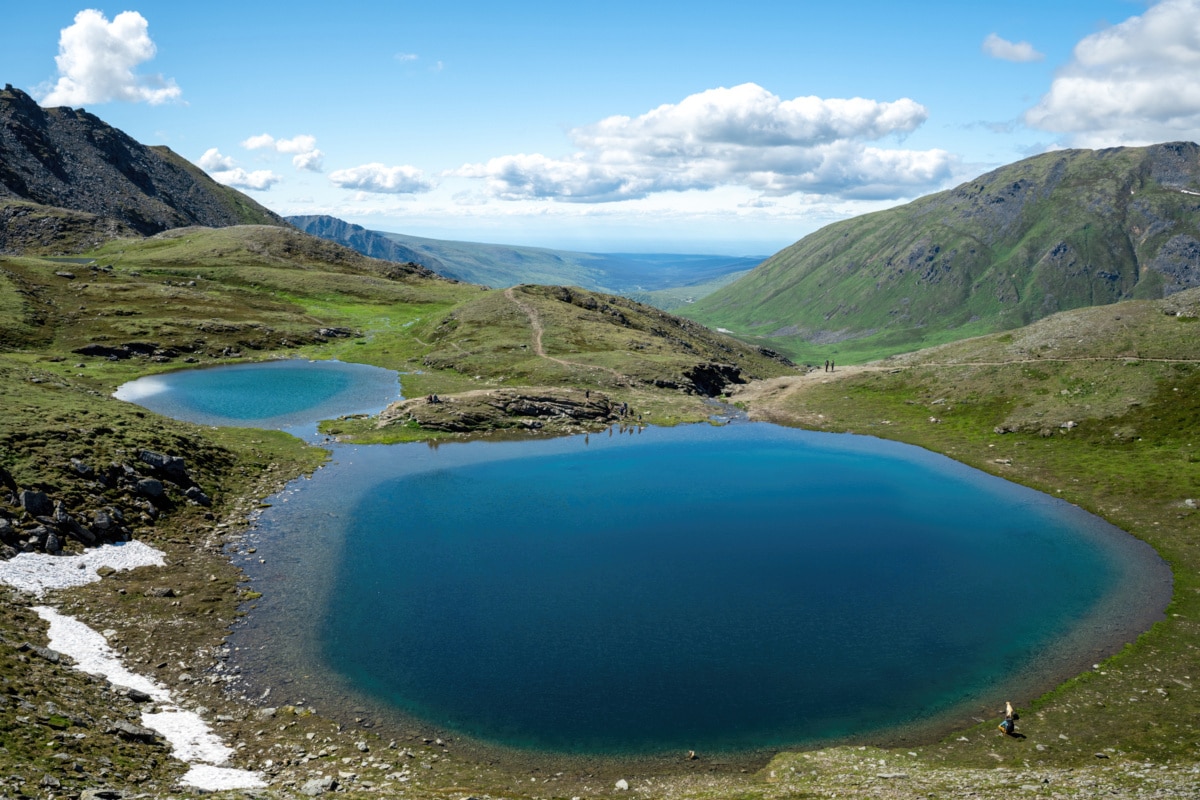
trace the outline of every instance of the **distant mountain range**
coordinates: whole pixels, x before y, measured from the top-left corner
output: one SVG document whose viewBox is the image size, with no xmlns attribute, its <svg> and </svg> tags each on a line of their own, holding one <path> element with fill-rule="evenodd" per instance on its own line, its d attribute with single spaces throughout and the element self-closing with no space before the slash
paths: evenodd
<svg viewBox="0 0 1200 800">
<path fill-rule="evenodd" d="M 694 320 L 756 338 L 799 359 L 839 352 L 861 359 L 1023 325 L 1057 311 L 1133 298 L 1158 298 L 1200 284 L 1200 145 L 1178 142 L 1146 147 L 1057 151 L 1030 158 L 996 170 L 957 187 L 898 207 L 829 225 L 775 255 L 745 277 L 679 311 Z"/>
<path fill-rule="evenodd" d="M 217 183 L 197 167 L 165 147 L 146 147 L 88 112 L 67 108 L 42 109 L 29 95 L 7 84 L 0 94 L 0 225 L 0 252 L 28 252 L 46 248 L 59 251 L 85 248 L 117 235 L 150 235 L 169 229 L 192 225 L 219 227 L 241 224 L 288 225 L 283 219 L 240 192 Z"/>
<path fill-rule="evenodd" d="M 628 295 L 653 302 L 652 292 L 683 287 L 695 287 L 697 297 L 734 275 L 748 271 L 762 261 L 762 257 L 742 257 L 680 254 L 602 254 L 555 250 L 543 248 L 440 240 L 369 230 L 330 216 L 291 216 L 286 220 L 306 232 L 347 245 L 363 254 L 395 261 L 418 263 L 441 275 L 463 281 L 501 288 L 521 284 L 571 285 L 588 289 Z"/>
</svg>

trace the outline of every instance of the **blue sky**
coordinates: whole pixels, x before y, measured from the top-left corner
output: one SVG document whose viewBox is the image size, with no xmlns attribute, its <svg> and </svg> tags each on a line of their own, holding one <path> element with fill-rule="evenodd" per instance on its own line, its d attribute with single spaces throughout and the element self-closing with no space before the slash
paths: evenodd
<svg viewBox="0 0 1200 800">
<path fill-rule="evenodd" d="M 654 251 L 768 254 L 837 219 L 888 207 L 1044 150 L 1198 138 L 1200 123 L 1200 0 L 1045 2 L 740 2 L 566 4 L 559 2 L 257 2 L 132 0 L 122 7 L 43 0 L 5 4 L 0 80 L 27 91 L 45 105 L 84 107 L 146 144 L 165 144 L 281 214 L 330 214 L 377 229 L 437 237 L 603 251 Z"/>
</svg>

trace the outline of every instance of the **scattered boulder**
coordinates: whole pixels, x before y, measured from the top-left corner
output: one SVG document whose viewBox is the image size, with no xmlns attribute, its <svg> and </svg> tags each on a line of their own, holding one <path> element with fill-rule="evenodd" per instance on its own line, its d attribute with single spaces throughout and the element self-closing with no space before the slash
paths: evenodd
<svg viewBox="0 0 1200 800">
<path fill-rule="evenodd" d="M 162 482 L 156 479 L 150 478 L 143 478 L 137 481 L 136 487 L 139 494 L 149 498 L 159 498 L 164 495 L 165 490 Z"/>
<path fill-rule="evenodd" d="M 136 725 L 124 720 L 117 720 L 112 723 L 106 732 L 111 733 L 115 733 L 124 738 L 134 741 L 152 744 L 158 742 L 159 738 L 158 734 L 151 729 Z"/>
<path fill-rule="evenodd" d="M 50 516 L 54 511 L 54 506 L 49 497 L 44 492 L 29 490 L 23 490 L 19 492 L 18 499 L 20 505 L 32 516 Z"/>
<path fill-rule="evenodd" d="M 185 492 L 185 498 L 201 506 L 208 507 L 212 505 L 212 500 L 197 486 L 190 486 Z"/>
<path fill-rule="evenodd" d="M 187 470 L 185 461 L 182 457 L 167 455 L 149 450 L 141 450 L 138 456 L 139 460 L 153 468 L 160 474 L 173 482 L 186 485 L 191 483 Z"/>
<path fill-rule="evenodd" d="M 331 776 L 322 776 L 308 781 L 301 786 L 300 793 L 310 797 L 314 797 L 336 790 L 338 784 L 336 779 Z"/>
</svg>

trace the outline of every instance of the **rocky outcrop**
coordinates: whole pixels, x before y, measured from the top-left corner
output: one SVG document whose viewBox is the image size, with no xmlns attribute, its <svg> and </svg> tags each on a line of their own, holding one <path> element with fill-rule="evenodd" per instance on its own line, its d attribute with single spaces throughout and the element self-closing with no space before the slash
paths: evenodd
<svg viewBox="0 0 1200 800">
<path fill-rule="evenodd" d="M 617 403 L 604 393 L 578 389 L 535 388 L 522 390 L 506 389 L 476 391 L 453 395 L 434 395 L 406 400 L 393 404 L 380 415 L 378 427 L 402 425 L 429 430 L 458 433 L 474 433 L 497 430 L 541 431 L 563 433 L 602 429 L 633 415 L 627 403 Z"/>
<path fill-rule="evenodd" d="M 6 471 L 0 481 L 9 491 L 0 492 L 0 558 L 11 558 L 21 552 L 43 552 L 56 554 L 68 548 L 70 541 L 84 547 L 132 539 L 131 525 L 153 523 L 162 512 L 179 505 L 211 506 L 212 502 L 191 476 L 183 457 L 142 449 L 134 463 L 115 462 L 99 470 L 79 459 L 72 459 L 69 468 L 74 477 L 85 479 L 91 501 L 80 504 L 74 491 L 61 497 L 35 487 L 20 487 Z"/>
<path fill-rule="evenodd" d="M 222 227 L 248 223 L 288 226 L 284 220 L 247 196 L 213 181 L 201 170 L 165 147 L 147 147 L 82 109 L 58 108 L 44 109 L 23 92 L 8 85 L 0 93 L 0 203 L 6 200 L 24 201 L 94 215 L 115 232 L 130 230 L 146 236 L 173 228 L 195 225 Z M 44 217 L 26 219 L 23 225 L 47 224 Z M 48 221 L 61 226 L 68 217 Z"/>
</svg>

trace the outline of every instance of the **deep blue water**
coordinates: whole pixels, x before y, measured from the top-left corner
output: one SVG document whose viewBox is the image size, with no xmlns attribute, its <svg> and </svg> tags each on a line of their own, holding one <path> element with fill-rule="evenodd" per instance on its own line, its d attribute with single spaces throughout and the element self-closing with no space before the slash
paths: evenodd
<svg viewBox="0 0 1200 800">
<path fill-rule="evenodd" d="M 241 562 L 265 596 L 235 639 L 248 670 L 325 706 L 345 709 L 362 705 L 500 745 L 569 753 L 646 754 L 694 749 L 706 752 L 769 748 L 900 727 L 921 720 L 998 708 L 1016 692 L 1043 691 L 1143 631 L 1169 597 L 1169 571 L 1147 546 L 1075 507 L 915 448 L 866 437 L 805 432 L 761 423 L 716 428 L 704 425 L 523 442 L 333 447 L 333 463 L 275 497 Z M 343 413 L 377 410 L 396 396 L 396 374 L 359 365 L 293 361 L 174 373 L 126 384 L 117 394 L 157 411 L 197 422 L 291 428 Z"/>
<path fill-rule="evenodd" d="M 330 361 L 279 360 L 172 372 L 142 378 L 120 386 L 114 396 L 143 406 L 163 415 L 203 424 L 288 429 L 347 414 L 377 412 L 400 396 L 396 372 L 365 365 Z"/>
<path fill-rule="evenodd" d="M 288 672 L 325 673 L 350 691 L 429 723 L 498 744 L 559 752 L 615 754 L 753 749 L 858 734 L 1007 699 L 998 692 L 1084 670 L 1097 655 L 1075 633 L 1106 634 L 1124 625 L 1129 639 L 1145 626 L 1145 604 L 1116 598 L 1117 587 L 1149 589 L 1145 546 L 1071 506 L 917 449 L 864 437 L 828 435 L 758 424 L 647 430 L 641 434 L 511 443 L 339 448 L 336 463 L 265 513 L 257 552 L 268 565 L 250 570 L 265 593 L 248 640 L 297 641 Z"/>
</svg>

